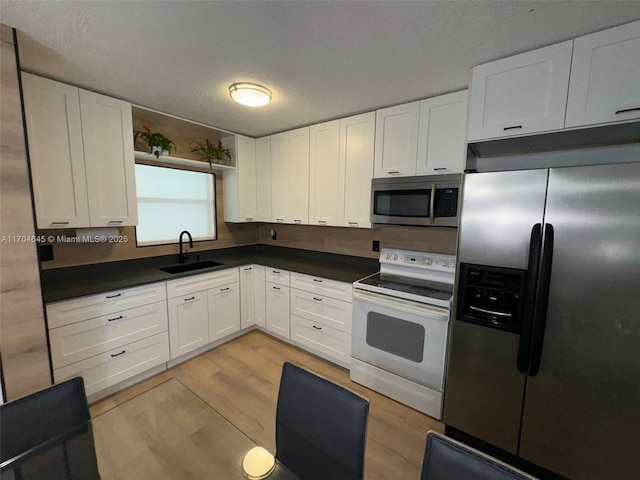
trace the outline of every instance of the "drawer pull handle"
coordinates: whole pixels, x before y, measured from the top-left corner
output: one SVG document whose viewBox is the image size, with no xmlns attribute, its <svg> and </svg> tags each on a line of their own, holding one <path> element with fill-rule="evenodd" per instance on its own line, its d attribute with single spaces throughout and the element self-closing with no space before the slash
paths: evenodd
<svg viewBox="0 0 640 480">
<path fill-rule="evenodd" d="M 347 223 L 351 226 L 358 226 L 358 223 L 356 222 L 349 222 Z"/>
<path fill-rule="evenodd" d="M 250 222 L 253 221 L 253 218 L 251 217 L 245 217 L 245 221 L 246 221 Z"/>
<path fill-rule="evenodd" d="M 122 296 L 122 294 L 121 293 L 117 293 L 119 294 L 111 295 L 112 296 L 107 295 L 106 298 L 109 299 L 116 298 Z"/>
<path fill-rule="evenodd" d="M 109 356 L 113 357 L 111 358 L 119 356 L 127 352 L 124 349 L 123 351 L 116 354 L 112 354 Z"/>
<path fill-rule="evenodd" d="M 185 298 L 184 301 L 190 301 L 195 299 L 196 298 L 194 295 L 193 297 Z"/>
<path fill-rule="evenodd" d="M 280 274 L 281 272 L 276 270 L 272 270 L 272 273 L 275 274 Z"/>
<path fill-rule="evenodd" d="M 323 220 L 319 220 L 318 223 L 321 225 L 326 225 L 327 223 L 327 222 Z"/>
<path fill-rule="evenodd" d="M 321 298 L 313 297 L 313 300 L 318 301 L 322 301 L 323 299 Z"/>
<path fill-rule="evenodd" d="M 108 322 L 110 322 L 122 319 L 125 317 L 122 315 L 119 316 L 114 318 L 112 318 L 108 319 Z"/>
<path fill-rule="evenodd" d="M 108 222 L 109 225 L 115 225 L 122 224 L 123 222 L 123 220 L 113 220 Z"/>
<path fill-rule="evenodd" d="M 313 281 L 318 283 L 322 283 L 322 280 L 319 279 L 315 279 L 314 277 Z"/>
<path fill-rule="evenodd" d="M 636 111 L 640 111 L 640 107 L 636 107 L 632 108 L 619 110 L 614 113 L 617 115 L 623 113 L 627 113 Z"/>
<path fill-rule="evenodd" d="M 280 290 L 280 287 L 275 286 L 271 287 L 275 290 Z"/>
<path fill-rule="evenodd" d="M 300 219 L 294 219 L 294 223 L 297 224 L 301 224 L 302 222 L 302 220 Z"/>
<path fill-rule="evenodd" d="M 318 330 L 322 330 L 322 328 L 315 325 L 313 325 L 313 328 Z"/>
<path fill-rule="evenodd" d="M 220 292 L 222 292 L 230 290 L 230 287 L 224 287 L 226 288 L 222 288 L 221 287 Z"/>
<path fill-rule="evenodd" d="M 433 169 L 435 170 L 433 171 L 444 171 L 448 169 L 445 167 L 438 167 Z"/>
<path fill-rule="evenodd" d="M 276 218 L 276 222 L 283 222 L 284 219 L 282 218 Z"/>
<path fill-rule="evenodd" d="M 252 267 L 247 267 L 249 268 L 244 268 L 244 271 L 248 271 L 252 270 Z"/>
<path fill-rule="evenodd" d="M 515 125 L 517 126 L 504 127 L 503 130 L 504 131 L 516 129 L 521 129 L 522 127 L 522 125 Z"/>
<path fill-rule="evenodd" d="M 50 224 L 55 225 L 67 225 L 71 222 L 67 221 L 59 221 L 57 222 L 53 222 Z"/>
<path fill-rule="evenodd" d="M 388 174 L 391 175 L 398 175 L 402 172 L 398 171 L 388 171 Z"/>
</svg>

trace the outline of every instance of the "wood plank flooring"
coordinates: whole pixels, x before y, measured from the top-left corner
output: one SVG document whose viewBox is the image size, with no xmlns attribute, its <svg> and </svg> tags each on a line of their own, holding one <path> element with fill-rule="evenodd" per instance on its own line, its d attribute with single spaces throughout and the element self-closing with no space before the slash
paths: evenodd
<svg viewBox="0 0 640 480">
<path fill-rule="evenodd" d="M 370 400 L 370 408 L 365 459 L 365 479 L 419 479 L 426 436 L 428 430 L 443 431 L 443 423 L 350 381 L 348 371 L 258 331 L 253 331 L 241 337 L 91 405 L 91 415 L 95 417 L 171 378 L 176 378 L 244 432 L 258 444 L 275 453 L 275 412 L 280 375 L 283 361 L 290 361 L 357 392 Z"/>
</svg>

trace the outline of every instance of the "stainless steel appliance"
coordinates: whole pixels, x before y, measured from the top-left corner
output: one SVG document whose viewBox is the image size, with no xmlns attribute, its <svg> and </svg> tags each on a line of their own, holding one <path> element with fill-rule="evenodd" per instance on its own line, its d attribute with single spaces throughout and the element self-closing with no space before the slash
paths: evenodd
<svg viewBox="0 0 640 480">
<path fill-rule="evenodd" d="M 635 453 L 640 443 L 640 163 L 468 174 L 465 178 L 458 253 L 459 277 L 448 368 L 444 416 L 446 433 L 522 467 L 543 478 L 627 480 L 640 478 L 640 457 Z"/>
<path fill-rule="evenodd" d="M 381 268 L 380 272 L 355 282 L 353 288 L 352 358 L 350 376 L 352 380 L 436 418 L 441 418 L 443 389 L 451 303 L 455 273 L 455 256 L 399 250 L 382 249 L 380 257 Z"/>
<path fill-rule="evenodd" d="M 423 226 L 458 226 L 458 204 L 461 182 L 461 174 L 448 174 L 448 175 L 383 178 L 372 179 L 371 223 L 378 224 L 389 224 Z"/>
</svg>

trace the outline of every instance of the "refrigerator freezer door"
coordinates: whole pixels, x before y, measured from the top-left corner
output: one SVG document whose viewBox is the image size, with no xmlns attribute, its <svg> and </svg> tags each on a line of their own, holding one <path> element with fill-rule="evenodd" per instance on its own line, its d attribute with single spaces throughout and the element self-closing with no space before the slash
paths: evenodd
<svg viewBox="0 0 640 480">
<path fill-rule="evenodd" d="M 527 269 L 527 264 L 531 231 L 534 224 L 542 222 L 545 202 L 548 169 L 537 170 L 467 174 L 464 181 L 462 215 L 459 234 L 459 251 L 458 258 L 461 263 L 468 263 L 522 269 Z"/>
<path fill-rule="evenodd" d="M 520 456 L 545 468 L 572 479 L 637 479 L 640 472 L 640 457 L 635 452 L 640 443 L 640 263 L 640 164 L 616 165 L 550 169 L 545 222 L 552 225 L 555 233 L 546 324 L 538 374 L 528 378 L 524 408 Z"/>
<path fill-rule="evenodd" d="M 525 383 L 525 376 L 517 371 L 517 360 L 520 335 L 485 326 L 460 321 L 461 312 L 456 312 L 453 326 L 445 394 L 444 420 L 446 424 L 512 453 L 517 454 L 519 432 Z M 459 262 L 527 270 L 532 227 L 543 222 L 548 170 L 523 171 L 469 174 L 465 179 L 463 205 L 459 238 Z"/>
</svg>

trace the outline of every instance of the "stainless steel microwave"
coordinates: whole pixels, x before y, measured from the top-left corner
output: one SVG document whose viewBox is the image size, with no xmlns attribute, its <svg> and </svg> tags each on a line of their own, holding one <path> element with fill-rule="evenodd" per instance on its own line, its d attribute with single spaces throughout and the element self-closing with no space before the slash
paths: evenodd
<svg viewBox="0 0 640 480">
<path fill-rule="evenodd" d="M 416 226 L 458 226 L 458 216 L 462 174 L 448 174 L 446 175 L 408 177 L 378 178 L 372 180 L 371 213 L 371 223 Z"/>
</svg>

